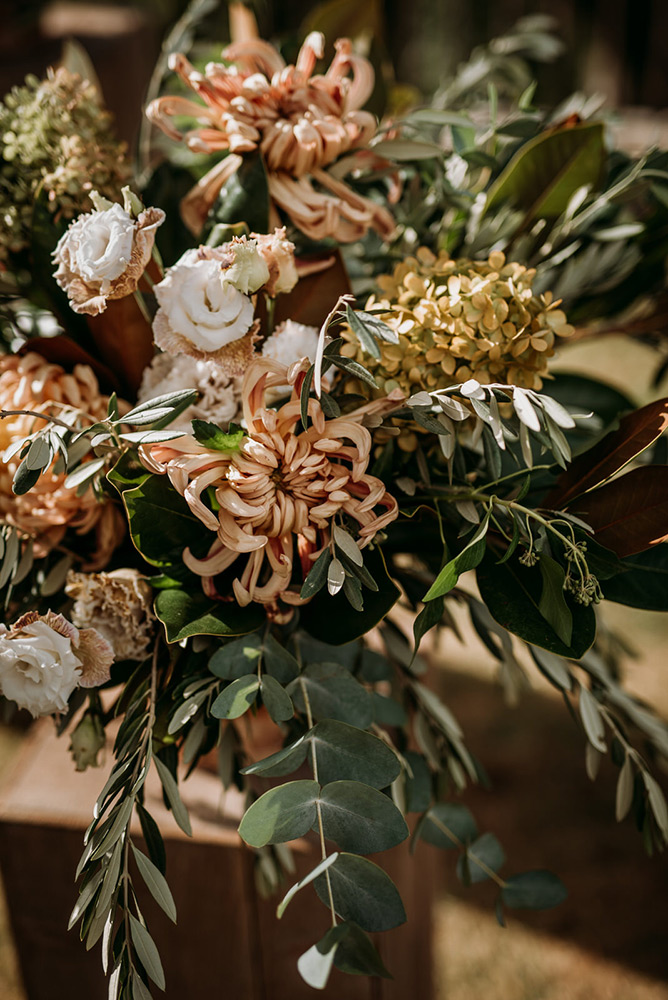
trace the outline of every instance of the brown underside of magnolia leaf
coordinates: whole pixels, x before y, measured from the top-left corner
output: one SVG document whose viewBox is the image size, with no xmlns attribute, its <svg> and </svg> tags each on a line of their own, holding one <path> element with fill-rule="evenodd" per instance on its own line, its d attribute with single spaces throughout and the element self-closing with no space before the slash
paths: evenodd
<svg viewBox="0 0 668 1000">
<path fill-rule="evenodd" d="M 130 391 L 134 396 L 139 386 L 143 372 L 154 356 L 153 336 L 151 327 L 145 320 L 133 295 L 120 299 L 108 301 L 106 311 L 96 316 L 87 316 L 88 325 L 101 359 L 116 375 L 123 391 Z"/>
</svg>

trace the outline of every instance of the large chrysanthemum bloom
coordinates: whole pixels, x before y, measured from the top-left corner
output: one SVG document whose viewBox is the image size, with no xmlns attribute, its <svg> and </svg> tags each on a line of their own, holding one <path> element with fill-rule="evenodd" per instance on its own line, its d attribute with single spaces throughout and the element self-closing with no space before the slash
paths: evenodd
<svg viewBox="0 0 668 1000">
<path fill-rule="evenodd" d="M 20 460 L 19 453 L 4 461 L 4 454 L 13 444 L 45 424 L 33 416 L 17 415 L 0 420 L 0 511 L 0 518 L 35 540 L 35 553 L 41 557 L 61 542 L 67 529 L 72 528 L 80 534 L 96 531 L 95 553 L 89 558 L 88 569 L 100 568 L 106 564 L 123 531 L 122 521 L 112 505 L 99 502 L 90 488 L 79 497 L 76 490 L 64 487 L 65 475 L 47 469 L 28 493 L 16 496 L 12 490 L 12 482 Z M 60 367 L 47 362 L 35 352 L 21 356 L 5 356 L 0 358 L 0 410 L 29 410 L 47 415 L 62 416 L 64 411 L 75 409 L 91 418 L 91 422 L 106 418 L 109 399 L 101 395 L 94 372 L 87 365 L 76 365 L 70 375 Z"/>
<path fill-rule="evenodd" d="M 205 101 L 205 107 L 183 97 L 166 95 L 150 103 L 147 116 L 171 138 L 184 140 L 193 151 L 209 154 L 228 153 L 199 183 L 181 204 L 185 222 L 197 234 L 223 185 L 241 165 L 244 155 L 260 150 L 267 166 L 270 197 L 275 205 L 286 213 L 301 231 L 316 241 L 330 236 L 340 242 L 357 241 L 371 227 L 387 238 L 396 226 L 385 208 L 356 194 L 347 184 L 324 169 L 346 152 L 366 147 L 377 129 L 373 114 L 360 110 L 373 90 L 374 74 L 369 61 L 353 54 L 350 39 L 338 39 L 335 56 L 325 75 L 312 75 L 317 61 L 324 56 L 324 36 L 316 31 L 307 36 L 294 65 L 287 66 L 272 45 L 260 40 L 239 41 L 227 47 L 221 56 L 233 65 L 209 64 L 202 75 L 181 54 L 172 55 L 169 66 Z M 177 114 L 196 118 L 203 124 L 182 136 L 171 121 Z"/>
<path fill-rule="evenodd" d="M 208 450 L 190 436 L 145 448 L 144 461 L 154 472 L 167 473 L 174 487 L 184 496 L 191 510 L 216 537 L 206 557 L 198 560 L 187 548 L 182 555 L 187 566 L 202 578 L 205 591 L 216 596 L 214 577 L 238 563 L 239 567 L 232 584 L 234 597 L 241 606 L 256 602 L 275 607 L 279 599 L 288 604 L 300 604 L 301 582 L 322 550 L 331 543 L 331 524 L 343 517 L 357 524 L 357 544 L 364 549 L 377 533 L 397 517 L 397 504 L 380 480 L 366 473 L 373 439 L 363 422 L 370 416 L 373 422 L 402 403 L 401 394 L 371 403 L 347 415 L 327 420 L 317 400 L 309 399 L 310 427 L 300 432 L 300 387 L 308 364 L 298 362 L 289 367 L 267 358 L 258 358 L 247 371 L 243 385 L 243 409 L 247 432 L 237 453 Z M 287 383 L 293 387 L 292 399 L 276 410 L 266 408 L 266 391 Z M 218 509 L 214 512 L 201 498 L 212 488 Z M 299 556 L 300 572 L 295 572 L 295 555 Z"/>
</svg>

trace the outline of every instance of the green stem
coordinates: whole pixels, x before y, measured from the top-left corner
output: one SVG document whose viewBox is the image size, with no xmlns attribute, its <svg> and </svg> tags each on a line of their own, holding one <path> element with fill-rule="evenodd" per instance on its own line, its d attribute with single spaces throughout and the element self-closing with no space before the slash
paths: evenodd
<svg viewBox="0 0 668 1000">
<path fill-rule="evenodd" d="M 444 824 L 435 815 L 430 815 L 429 820 L 449 838 L 460 850 L 464 851 L 485 874 L 501 888 L 505 888 L 507 884 L 503 879 L 472 852 L 468 850 L 465 844 Z"/>
<path fill-rule="evenodd" d="M 320 800 L 319 797 L 316 802 L 316 809 L 322 861 L 326 860 L 327 856 Z M 313 726 L 313 719 L 309 696 L 303 677 L 299 677 L 299 681 L 304 701 L 309 731 Z M 325 869 L 325 874 L 333 928 L 337 925 L 337 921 L 329 869 Z M 312 769 L 315 782 L 319 781 L 318 775 L 317 756 L 315 745 L 311 740 Z"/>
</svg>

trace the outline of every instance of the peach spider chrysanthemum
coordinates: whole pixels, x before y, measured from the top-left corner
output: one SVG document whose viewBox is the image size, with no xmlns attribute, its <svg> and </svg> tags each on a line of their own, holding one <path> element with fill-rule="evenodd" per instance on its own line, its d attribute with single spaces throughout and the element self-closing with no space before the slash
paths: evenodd
<svg viewBox="0 0 668 1000">
<path fill-rule="evenodd" d="M 300 604 L 301 577 L 292 580 L 296 547 L 304 576 L 330 539 L 331 526 L 336 517 L 344 515 L 358 524 L 358 545 L 363 549 L 381 529 L 397 518 L 397 504 L 380 480 L 366 473 L 373 439 L 362 422 L 366 415 L 387 413 L 403 401 L 401 393 L 372 403 L 342 417 L 326 419 L 318 401 L 309 399 L 310 427 L 299 434 L 300 416 L 299 390 L 307 364 L 301 361 L 288 367 L 265 357 L 253 362 L 245 376 L 242 391 L 247 435 L 235 454 L 209 450 L 189 436 L 145 448 L 144 463 L 155 472 L 168 474 L 173 486 L 184 496 L 191 510 L 217 536 L 205 558 L 197 560 L 187 548 L 182 555 L 187 566 L 203 578 L 204 590 L 215 596 L 214 577 L 240 560 L 244 562 L 232 584 L 234 596 L 242 607 L 252 602 L 275 605 L 279 598 L 290 604 Z M 293 386 L 292 398 L 276 411 L 265 407 L 266 390 L 287 383 Z M 212 486 L 219 508 L 214 514 L 200 498 Z"/>
<path fill-rule="evenodd" d="M 229 152 L 182 201 L 182 212 L 187 225 L 198 234 L 221 188 L 241 164 L 243 155 L 260 149 L 266 162 L 270 197 L 307 236 L 315 240 L 331 237 L 342 243 L 358 240 L 372 227 L 386 238 L 395 228 L 392 216 L 380 205 L 355 193 L 346 183 L 323 169 L 344 153 L 367 146 L 376 131 L 375 116 L 361 109 L 373 90 L 374 73 L 369 61 L 353 54 L 350 39 L 338 39 L 335 57 L 325 75 L 312 75 L 317 60 L 324 56 L 324 35 L 313 31 L 305 40 L 294 66 L 286 66 L 280 54 L 269 43 L 257 39 L 235 42 L 223 51 L 223 58 L 237 65 L 208 64 L 204 74 L 197 72 L 183 55 L 174 54 L 169 66 L 204 100 L 206 107 L 179 96 L 164 96 L 150 103 L 146 115 L 170 137 L 184 140 L 193 151 L 205 153 Z M 170 121 L 174 115 L 186 115 L 199 119 L 201 126 L 181 136 Z M 314 189 L 313 181 L 326 191 Z"/>
</svg>

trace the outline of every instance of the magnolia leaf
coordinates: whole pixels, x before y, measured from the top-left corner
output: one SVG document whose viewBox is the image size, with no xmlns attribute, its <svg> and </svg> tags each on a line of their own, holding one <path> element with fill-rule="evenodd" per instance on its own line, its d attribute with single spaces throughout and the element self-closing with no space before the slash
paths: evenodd
<svg viewBox="0 0 668 1000">
<path fill-rule="evenodd" d="M 653 443 L 668 427 L 668 399 L 664 398 L 632 412 L 621 419 L 618 429 L 608 434 L 604 438 L 573 461 L 567 470 L 560 475 L 554 487 L 545 500 L 545 507 L 559 509 L 575 497 L 596 487 L 618 472 Z"/>
<path fill-rule="evenodd" d="M 623 571 L 603 581 L 598 573 L 604 597 L 608 600 L 633 607 L 657 611 L 668 611 L 668 544 L 663 543 L 654 546 L 650 549 L 619 561 Z"/>
<path fill-rule="evenodd" d="M 631 471 L 611 482 L 599 487 L 580 498 L 574 506 L 574 512 L 594 528 L 596 541 L 622 557 L 636 554 L 668 539 L 668 466 L 645 466 Z"/>
<path fill-rule="evenodd" d="M 563 586 L 565 579 L 565 573 L 563 567 L 552 558 L 543 553 L 540 558 L 539 564 L 543 585 L 539 605 L 539 611 L 545 619 L 552 627 L 565 646 L 570 646 L 573 628 L 573 617 L 570 609 L 565 599 Z"/>
<path fill-rule="evenodd" d="M 520 229 L 528 226 L 532 221 L 542 218 L 550 219 L 558 217 L 565 211 L 573 194 L 581 187 L 597 188 L 602 178 L 607 156 L 604 138 L 604 124 L 596 122 L 561 128 L 542 134 L 523 144 L 491 186 L 487 194 L 486 211 L 505 203 L 523 211 L 524 217 Z"/>
<path fill-rule="evenodd" d="M 264 620 L 264 613 L 261 606 L 252 604 L 243 609 L 235 603 L 226 603 L 208 598 L 202 593 L 191 593 L 176 587 L 159 591 L 155 600 L 155 614 L 165 626 L 168 643 L 179 642 L 186 638 L 197 635 L 233 636 L 255 631 Z"/>
<path fill-rule="evenodd" d="M 573 619 L 571 641 L 568 647 L 541 614 L 539 607 L 541 588 L 541 574 L 537 567 L 524 567 L 515 556 L 503 564 L 498 564 L 490 552 L 477 569 L 477 581 L 481 596 L 493 618 L 502 626 L 527 642 L 568 658 L 579 659 L 593 643 L 596 632 L 596 619 L 593 607 L 577 604 L 567 595 L 566 600 Z"/>
</svg>

